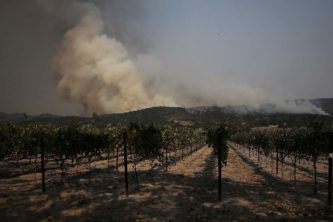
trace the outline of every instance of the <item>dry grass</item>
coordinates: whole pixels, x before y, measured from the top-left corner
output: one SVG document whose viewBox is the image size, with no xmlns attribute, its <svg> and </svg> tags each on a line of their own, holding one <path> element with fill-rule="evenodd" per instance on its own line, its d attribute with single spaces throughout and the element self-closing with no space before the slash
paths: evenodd
<svg viewBox="0 0 333 222">
<path fill-rule="evenodd" d="M 129 165 L 130 194 L 127 198 L 124 194 L 124 188 L 123 168 L 108 170 L 106 161 L 95 161 L 90 170 L 83 165 L 68 170 L 67 176 L 64 184 L 59 183 L 59 178 L 54 176 L 54 180 L 49 180 L 46 194 L 40 193 L 40 183 L 35 183 L 36 178 L 35 174 L 26 174 L 19 176 L 0 180 L 0 211 L 1 221 L 241 221 L 256 220 L 267 221 L 294 220 L 299 221 L 332 220 L 332 212 L 326 211 L 325 181 L 322 177 L 319 186 L 319 193 L 316 197 L 312 195 L 312 176 L 307 170 L 299 171 L 299 181 L 296 187 L 292 185 L 291 176 L 286 172 L 283 178 L 276 178 L 269 168 L 261 167 L 252 159 L 238 149 L 230 149 L 228 161 L 228 166 L 223 169 L 222 202 L 217 202 L 216 158 L 211 149 L 206 146 L 172 165 L 166 173 L 161 169 L 154 171 L 154 182 L 151 181 L 149 163 L 141 161 L 138 165 L 140 188 L 136 190 L 133 168 Z M 320 169 L 322 172 L 321 177 L 325 169 Z M 46 176 L 50 177 L 52 172 Z"/>
</svg>

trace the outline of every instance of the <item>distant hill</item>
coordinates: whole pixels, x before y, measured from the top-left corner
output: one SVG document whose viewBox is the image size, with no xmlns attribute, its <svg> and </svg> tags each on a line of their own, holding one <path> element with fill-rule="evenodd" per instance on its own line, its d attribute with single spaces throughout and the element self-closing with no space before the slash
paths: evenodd
<svg viewBox="0 0 333 222">
<path fill-rule="evenodd" d="M 18 122 L 26 120 L 27 116 L 26 114 L 22 113 L 6 113 L 0 112 L 0 122 Z"/>
<path fill-rule="evenodd" d="M 333 98 L 320 98 L 318 99 L 314 99 L 310 100 L 311 102 L 332 116 L 333 116 Z"/>
<path fill-rule="evenodd" d="M 333 124 L 333 98 L 331 99 L 318 99 L 310 100 L 310 102 L 319 107 L 332 116 L 321 116 L 310 114 L 298 114 L 276 113 L 265 113 L 258 110 L 252 110 L 245 106 L 231 107 L 223 107 L 211 106 L 190 108 L 172 107 L 155 107 L 134 111 L 123 113 L 113 114 L 97 115 L 93 117 L 65 116 L 60 116 L 49 114 L 45 114 L 30 116 L 20 113 L 7 114 L 5 113 L 0 113 L 0 123 L 21 123 L 23 124 L 33 122 L 48 122 L 61 125 L 66 124 L 84 124 L 91 123 L 102 126 L 108 124 L 116 125 L 117 124 L 125 124 L 131 122 L 135 122 L 145 124 L 171 124 L 184 126 L 203 127 L 209 127 L 212 123 L 222 121 L 227 121 L 231 127 L 238 128 L 241 126 L 245 128 L 275 124 L 282 126 L 296 126 L 305 125 L 309 119 L 315 116 L 325 121 L 329 124 Z"/>
</svg>

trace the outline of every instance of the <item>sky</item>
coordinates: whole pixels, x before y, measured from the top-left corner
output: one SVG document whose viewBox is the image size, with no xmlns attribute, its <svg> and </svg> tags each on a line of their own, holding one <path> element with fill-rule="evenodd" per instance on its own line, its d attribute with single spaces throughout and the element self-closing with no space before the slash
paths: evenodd
<svg viewBox="0 0 333 222">
<path fill-rule="evenodd" d="M 250 1 L 242 0 L 219 1 L 175 0 L 166 1 L 160 0 L 89 1 L 41 0 L 0 0 L 0 112 L 24 112 L 29 114 L 50 113 L 65 115 L 83 115 L 85 111 L 81 97 L 63 96 L 57 88 L 59 77 L 52 68 L 54 57 L 63 44 L 65 33 L 77 25 L 85 14 L 74 3 L 90 3 L 98 9 L 105 26 L 103 33 L 111 39 L 117 40 L 127 52 L 128 58 L 138 70 L 138 76 L 142 79 L 144 87 L 149 85 L 148 94 L 155 91 L 173 99 L 176 104 L 182 106 L 213 105 L 238 105 L 248 102 L 252 103 L 280 99 L 333 97 L 332 83 L 333 77 L 333 0 L 286 0 L 276 1 L 254 0 Z"/>
</svg>

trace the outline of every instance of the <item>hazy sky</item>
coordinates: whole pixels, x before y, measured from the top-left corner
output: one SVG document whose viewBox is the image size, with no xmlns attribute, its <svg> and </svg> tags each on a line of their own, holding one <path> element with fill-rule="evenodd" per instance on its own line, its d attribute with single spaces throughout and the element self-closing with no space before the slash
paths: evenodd
<svg viewBox="0 0 333 222">
<path fill-rule="evenodd" d="M 205 1 L 183 0 L 165 1 L 161 0 L 121 1 L 93 1 L 100 10 L 109 36 L 114 37 L 123 44 L 140 69 L 152 77 L 149 81 L 163 82 L 166 87 L 161 87 L 165 91 L 184 87 L 189 94 L 193 90 L 210 94 L 219 93 L 219 88 L 224 87 L 226 83 L 247 89 L 253 89 L 285 99 L 300 98 L 333 97 L 332 85 L 333 81 L 333 0 L 282 0 L 278 1 L 256 0 Z M 62 41 L 64 33 L 79 21 L 80 15 L 68 1 L 0 0 L 0 112 L 25 112 L 29 114 L 48 113 L 80 115 L 83 111 L 81 105 L 64 101 L 57 93 L 55 85 L 56 80 L 50 69 L 51 60 Z"/>
</svg>

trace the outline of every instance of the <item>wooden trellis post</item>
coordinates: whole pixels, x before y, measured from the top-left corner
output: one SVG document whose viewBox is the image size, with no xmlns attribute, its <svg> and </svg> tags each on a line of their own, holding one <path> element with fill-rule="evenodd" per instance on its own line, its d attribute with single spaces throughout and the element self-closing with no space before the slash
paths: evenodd
<svg viewBox="0 0 333 222">
<path fill-rule="evenodd" d="M 332 168 L 333 162 L 333 133 L 329 133 L 329 151 L 328 168 L 328 203 L 331 207 L 332 203 L 332 174 L 333 166 Z"/>
<path fill-rule="evenodd" d="M 127 135 L 125 132 L 123 135 L 124 151 L 124 160 L 125 176 L 125 195 L 128 196 L 128 176 L 127 161 Z"/>
<path fill-rule="evenodd" d="M 44 148 L 43 137 L 40 141 L 41 155 L 41 169 L 42 173 L 41 171 L 42 175 L 42 192 L 45 192 L 46 191 L 45 176 L 45 171 L 44 156 Z"/>
</svg>

